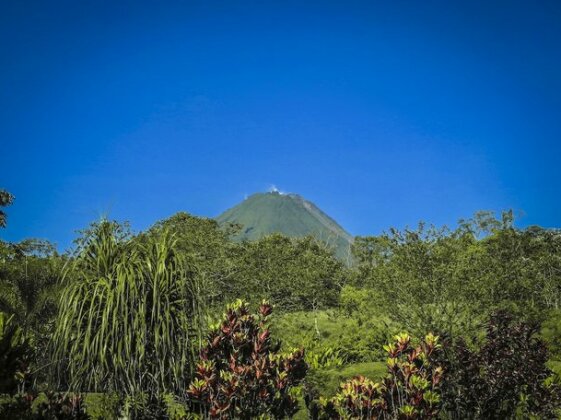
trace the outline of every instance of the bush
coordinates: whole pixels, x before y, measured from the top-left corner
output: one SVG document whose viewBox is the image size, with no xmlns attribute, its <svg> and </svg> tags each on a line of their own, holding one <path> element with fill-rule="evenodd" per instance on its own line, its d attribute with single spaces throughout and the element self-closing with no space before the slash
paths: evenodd
<svg viewBox="0 0 561 420">
<path fill-rule="evenodd" d="M 191 383 L 187 392 L 188 401 L 193 411 L 210 418 L 238 418 L 249 419 L 264 415 L 275 418 L 291 416 L 299 409 L 293 394 L 293 388 L 301 383 L 307 373 L 307 366 L 304 360 L 304 350 L 299 350 L 287 356 L 280 355 L 278 345 L 273 345 L 267 324 L 272 307 L 264 302 L 256 315 L 251 314 L 246 303 L 239 301 L 229 307 L 224 320 L 210 333 L 207 344 L 201 352 L 201 359 L 197 367 L 196 379 Z"/>
<path fill-rule="evenodd" d="M 18 387 L 24 384 L 28 378 L 29 374 L 29 361 L 31 350 L 27 340 L 23 336 L 22 330 L 12 322 L 12 317 L 8 318 L 5 314 L 0 312 L 0 394 L 13 394 L 18 391 Z"/>
<path fill-rule="evenodd" d="M 551 357 L 557 360 L 561 360 L 561 310 L 555 310 L 550 312 L 546 319 L 542 324 L 541 335 L 547 344 Z"/>
<path fill-rule="evenodd" d="M 561 388 L 551 379 L 553 372 L 547 367 L 548 353 L 544 341 L 536 336 L 539 330 L 537 324 L 515 321 L 513 316 L 501 310 L 490 317 L 486 329 L 486 338 L 479 350 L 471 350 L 462 339 L 446 351 L 445 367 L 448 373 L 444 393 L 445 408 L 451 418 L 466 419 L 508 419 L 520 416 L 527 418 L 534 416 L 541 418 L 555 418 L 561 403 Z"/>
<path fill-rule="evenodd" d="M 381 382 L 375 382 L 361 375 L 355 377 L 341 385 L 339 394 L 329 400 L 323 400 L 321 406 L 312 407 L 312 416 L 329 419 L 350 418 L 370 419 L 383 418 L 395 419 L 433 418 L 438 415 L 441 405 L 440 389 L 443 377 L 443 369 L 437 362 L 441 347 L 436 336 L 429 334 L 416 346 L 411 345 L 411 338 L 406 334 L 401 334 L 395 337 L 396 342 L 384 347 L 389 356 L 387 363 L 388 373 Z"/>
<path fill-rule="evenodd" d="M 26 394 L 17 394 L 12 396 L 6 395 L 0 396 L 0 419 L 5 420 L 31 418 L 32 412 L 31 410 L 33 402 L 33 396 Z"/>
<path fill-rule="evenodd" d="M 333 368 L 311 369 L 306 378 L 304 387 L 305 389 L 305 399 L 308 406 L 315 404 L 320 397 L 330 398 L 336 395 L 340 387 L 340 384 L 350 378 L 360 375 L 365 376 L 374 380 L 382 380 L 387 371 L 385 362 L 364 362 L 362 363 L 350 364 L 337 368 Z"/>
<path fill-rule="evenodd" d="M 324 353 L 331 349 L 346 364 L 384 360 L 385 355 L 382 349 L 383 345 L 392 337 L 391 331 L 397 332 L 394 326 L 388 323 L 387 319 L 370 312 L 366 314 L 354 314 L 351 318 L 336 310 L 324 310 L 326 311 L 303 312 L 296 312 L 283 315 L 277 319 L 271 328 L 276 337 L 282 340 L 283 344 L 289 347 L 295 347 L 302 346 L 306 348 L 306 353 L 310 358 L 313 354 Z M 307 362 L 313 362 L 309 358 Z"/>
<path fill-rule="evenodd" d="M 10 420 L 15 419 L 42 420 L 85 420 L 91 418 L 86 414 L 81 395 L 77 394 L 65 394 L 50 392 L 37 395 L 31 394 L 18 394 L 3 401 L 0 405 L 0 419 Z"/>
<path fill-rule="evenodd" d="M 84 402 L 87 414 L 92 420 L 117 419 L 121 413 L 122 400 L 117 394 L 95 393 L 89 393 L 84 396 Z"/>
<path fill-rule="evenodd" d="M 127 397 L 132 408 L 153 403 L 159 407 L 162 394 L 169 392 L 183 392 L 193 372 L 196 359 L 194 348 L 202 329 L 203 309 L 201 285 L 190 260 L 178 252 L 177 241 L 166 232 L 141 242 L 122 237 L 120 226 L 107 220 L 94 227 L 83 242 L 81 252 L 64 273 L 74 278 L 63 291 L 60 308 L 52 341 L 58 376 L 64 387 L 67 380 L 69 390 L 77 391 L 118 393 L 122 397 Z M 147 395 L 151 401 L 142 401 Z"/>
</svg>

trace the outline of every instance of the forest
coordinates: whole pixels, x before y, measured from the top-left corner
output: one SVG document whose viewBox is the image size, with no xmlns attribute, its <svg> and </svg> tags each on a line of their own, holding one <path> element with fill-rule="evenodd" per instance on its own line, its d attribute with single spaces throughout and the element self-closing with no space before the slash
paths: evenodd
<svg viewBox="0 0 561 420">
<path fill-rule="evenodd" d="M 215 220 L 179 213 L 140 232 L 132 232 L 128 223 L 107 219 L 97 220 L 77 233 L 72 250 L 61 255 L 49 241 L 30 239 L 15 243 L 0 241 L 0 418 L 59 419 L 249 419 L 253 418 L 346 419 L 561 419 L 561 231 L 534 226 L 518 228 L 512 210 L 498 215 L 483 211 L 461 220 L 452 228 L 420 222 L 417 226 L 354 239 L 348 264 L 337 258 L 328 246 L 312 237 L 290 238 L 276 233 L 254 241 L 231 241 L 241 226 L 221 227 Z M 13 195 L 0 191 L 0 226 L 6 226 Z"/>
</svg>

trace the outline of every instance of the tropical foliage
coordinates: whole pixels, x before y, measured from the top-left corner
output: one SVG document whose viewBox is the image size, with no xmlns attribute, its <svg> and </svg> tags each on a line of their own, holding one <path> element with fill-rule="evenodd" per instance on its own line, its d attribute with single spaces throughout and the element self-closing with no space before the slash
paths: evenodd
<svg viewBox="0 0 561 420">
<path fill-rule="evenodd" d="M 508 313 L 501 311 L 492 315 L 487 323 L 485 339 L 477 350 L 470 349 L 461 338 L 455 345 L 449 345 L 443 360 L 447 376 L 444 394 L 445 408 L 452 418 L 463 419 L 481 419 L 496 418 L 506 419 L 518 417 L 531 418 L 555 418 L 561 403 L 561 386 L 553 379 L 553 373 L 546 365 L 548 353 L 545 343 L 537 337 L 538 327 L 537 323 L 518 322 Z"/>
<path fill-rule="evenodd" d="M 56 313 L 57 307 L 57 293 L 60 288 L 59 281 L 60 273 L 65 261 L 63 257 L 59 256 L 52 244 L 43 240 L 29 239 L 14 244 L 0 243 L 0 260 L 2 264 L 0 268 L 0 310 L 13 316 L 16 322 L 23 327 L 26 332 L 37 333 L 48 330 L 50 326 L 44 320 L 51 320 Z"/>
<path fill-rule="evenodd" d="M 384 347 L 388 355 L 387 365 L 388 373 L 381 382 L 375 382 L 365 377 L 360 375 L 342 384 L 339 393 L 330 400 L 324 402 L 319 410 L 319 418 L 403 419 L 432 418 L 437 416 L 440 410 L 442 402 L 440 390 L 444 375 L 444 371 L 438 362 L 441 346 L 437 337 L 429 333 L 417 346 L 412 345 L 410 337 L 406 334 L 400 334 L 395 337 L 395 342 Z"/>
<path fill-rule="evenodd" d="M 21 391 L 26 382 L 29 370 L 30 352 L 29 344 L 20 327 L 13 322 L 13 317 L 9 317 L 5 314 L 0 312 L 0 394 L 12 394 L 18 391 Z"/>
<path fill-rule="evenodd" d="M 314 310 L 336 306 L 340 290 L 345 281 L 345 272 L 343 263 L 336 259 L 328 248 L 320 242 L 310 237 L 300 238 L 289 238 L 279 234 L 274 234 L 253 242 L 248 242 L 241 244 L 236 261 L 237 273 L 235 281 L 238 297 L 249 299 L 266 299 L 283 311 Z"/>
<path fill-rule="evenodd" d="M 127 224 L 103 219 L 80 232 L 73 249 L 61 256 L 48 241 L 33 239 L 16 243 L 0 242 L 0 418 L 135 418 L 252 417 L 411 418 L 555 418 L 561 414 L 560 378 L 548 368 L 561 366 L 561 232 L 553 229 L 515 227 L 512 211 L 497 218 L 483 211 L 451 228 L 420 225 L 416 228 L 392 229 L 378 236 L 354 238 L 352 264 L 342 263 L 329 247 L 312 237 L 288 238 L 276 233 L 248 243 L 231 241 L 241 227 L 181 213 L 161 221 L 145 231 L 134 235 Z M 400 330 L 425 339 L 416 341 L 401 333 L 388 347 L 383 345 Z M 0 207 L 10 204 L 14 197 L 1 190 Z M 239 297 L 253 303 L 266 300 L 255 313 Z M 221 308 L 237 300 L 221 318 Z M 1 225 L 5 225 L 5 213 L 0 213 Z"/>
<path fill-rule="evenodd" d="M 290 417 L 299 409 L 291 389 L 300 384 L 306 374 L 307 368 L 304 358 L 304 350 L 299 350 L 285 356 L 278 352 L 278 346 L 273 343 L 267 326 L 272 307 L 266 303 L 261 304 L 256 315 L 251 313 L 248 305 L 241 301 L 229 307 L 223 321 L 210 332 L 207 345 L 201 351 L 201 360 L 197 366 L 196 378 L 191 384 L 187 392 L 190 404 L 194 410 L 205 417 L 216 418 L 235 418 L 250 419 L 265 416 L 275 418 Z"/>
<path fill-rule="evenodd" d="M 64 274 L 71 280 L 61 296 L 61 305 L 53 338 L 54 356 L 58 363 L 59 379 L 73 390 L 125 393 L 130 396 L 145 393 L 158 396 L 167 391 L 178 392 L 186 387 L 193 367 L 195 345 L 200 336 L 202 319 L 201 286 L 188 260 L 177 253 L 175 240 L 172 235 L 165 233 L 158 240 L 139 242 L 119 238 L 116 234 L 116 225 L 103 220 L 87 239 L 79 255 Z"/>
<path fill-rule="evenodd" d="M 548 310 L 560 307 L 558 299 L 561 294 L 561 232 L 533 227 L 523 230 L 514 228 L 512 212 L 505 212 L 500 220 L 494 219 L 488 212 L 479 213 L 471 220 L 461 221 L 456 229 L 429 227 L 422 223 L 416 229 L 392 230 L 378 237 L 357 238 L 353 247 L 357 262 L 353 283 L 358 287 L 374 290 L 373 299 L 391 318 L 411 331 L 423 333 L 426 329 L 444 331 L 453 336 L 468 335 L 479 331 L 486 316 L 497 309 L 508 309 L 521 317 L 543 320 Z"/>
<path fill-rule="evenodd" d="M 14 196 L 6 190 L 0 189 L 0 208 L 8 206 L 12 204 L 14 200 Z M 7 217 L 6 213 L 2 210 L 0 210 L 0 228 L 6 227 L 6 221 Z"/>
</svg>

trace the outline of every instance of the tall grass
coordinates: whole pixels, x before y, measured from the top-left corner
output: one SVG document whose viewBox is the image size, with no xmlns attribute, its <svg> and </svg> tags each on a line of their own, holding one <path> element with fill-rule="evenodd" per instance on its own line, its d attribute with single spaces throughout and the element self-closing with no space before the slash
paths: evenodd
<svg viewBox="0 0 561 420">
<path fill-rule="evenodd" d="M 84 245 L 81 253 L 65 273 L 67 285 L 63 293 L 53 341 L 55 357 L 57 361 L 59 378 L 65 379 L 71 391 L 114 392 L 126 395 L 150 394 L 154 395 L 186 389 L 194 365 L 195 347 L 202 329 L 201 285 L 193 267 L 186 258 L 176 252 L 176 242 L 172 236 L 165 232 L 151 238 L 120 240 L 112 222 L 103 221 L 98 225 Z"/>
</svg>

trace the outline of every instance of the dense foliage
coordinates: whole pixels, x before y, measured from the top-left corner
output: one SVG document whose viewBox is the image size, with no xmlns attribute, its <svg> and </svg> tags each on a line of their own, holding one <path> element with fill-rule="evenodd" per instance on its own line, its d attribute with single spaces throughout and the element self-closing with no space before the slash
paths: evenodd
<svg viewBox="0 0 561 420">
<path fill-rule="evenodd" d="M 293 415 L 299 407 L 291 391 L 293 387 L 299 385 L 306 375 L 307 368 L 304 358 L 304 350 L 299 350 L 285 356 L 278 352 L 278 345 L 273 344 L 267 323 L 273 307 L 266 303 L 261 304 L 257 314 L 252 314 L 247 304 L 239 301 L 229 307 L 223 321 L 210 332 L 207 345 L 203 348 L 197 370 L 196 378 L 191 384 L 187 392 L 191 406 L 205 417 L 216 418 L 236 418 L 249 419 L 264 416 L 275 418 L 283 418 Z"/>
<path fill-rule="evenodd" d="M 454 336 L 477 333 L 486 316 L 496 309 L 505 308 L 523 317 L 541 320 L 550 309 L 558 308 L 561 294 L 561 232 L 533 227 L 523 230 L 514 228 L 512 212 L 505 212 L 501 220 L 496 220 L 488 213 L 482 212 L 469 221 L 462 221 L 456 229 L 429 227 L 421 223 L 417 229 L 392 230 L 382 236 L 357 238 L 353 247 L 357 262 L 354 278 L 355 285 L 375 291 L 375 303 L 384 309 L 388 315 L 411 331 L 422 332 L 426 329 L 444 331 Z"/>
<path fill-rule="evenodd" d="M 305 346 L 307 362 L 312 364 L 314 359 L 322 360 L 321 367 L 331 367 L 340 360 L 339 366 L 345 364 L 378 361 L 384 359 L 385 355 L 382 347 L 397 332 L 397 328 L 384 317 L 370 310 L 361 315 L 351 316 L 341 311 L 333 309 L 319 311 L 300 311 L 280 315 L 272 327 L 275 336 L 280 338 L 285 346 L 290 347 Z"/>
<path fill-rule="evenodd" d="M 5 313 L 0 313 L 0 394 L 12 394 L 20 390 L 26 384 L 27 376 L 29 371 L 30 349 L 28 341 L 23 335 L 21 327 L 14 323 L 12 317 L 7 317 Z"/>
<path fill-rule="evenodd" d="M 38 333 L 48 330 L 52 325 L 46 324 L 45 320 L 52 320 L 57 310 L 57 293 L 60 288 L 59 284 L 60 274 L 66 259 L 58 255 L 54 246 L 47 241 L 35 239 L 29 239 L 14 244 L 0 243 L 0 291 L 0 311 L 13 315 L 16 321 L 26 330 Z"/>
<path fill-rule="evenodd" d="M 337 304 L 340 289 L 345 280 L 344 265 L 334 257 L 330 249 L 312 237 L 298 238 L 289 238 L 276 233 L 256 241 L 243 243 L 240 247 L 235 263 L 237 267 L 236 281 L 238 296 L 249 299 L 266 299 L 283 311 L 312 310 L 323 308 L 332 307 Z"/>
<path fill-rule="evenodd" d="M 177 253 L 174 239 L 169 235 L 164 235 L 156 241 L 139 242 L 118 238 L 115 224 L 103 221 L 95 228 L 66 274 L 72 279 L 61 296 L 62 305 L 56 321 L 56 329 L 53 336 L 55 360 L 59 362 L 58 374 L 63 382 L 67 380 L 70 389 L 76 391 L 119 392 L 134 396 L 143 393 L 157 396 L 168 391 L 178 392 L 187 385 L 194 359 L 194 342 L 201 332 L 201 324 L 200 285 L 187 260 Z"/>
<path fill-rule="evenodd" d="M 339 393 L 330 400 L 324 402 L 317 411 L 312 410 L 315 417 L 324 418 L 401 419 L 433 418 L 438 415 L 442 404 L 440 389 L 444 375 L 444 371 L 438 360 L 441 346 L 438 342 L 438 338 L 430 333 L 416 346 L 411 343 L 411 338 L 406 334 L 400 334 L 395 337 L 395 342 L 384 347 L 388 355 L 387 366 L 388 374 L 378 383 L 360 375 L 342 384 Z"/>
<path fill-rule="evenodd" d="M 486 336 L 481 346 L 476 350 L 470 349 L 462 338 L 448 348 L 444 359 L 447 376 L 445 391 L 446 409 L 454 419 L 509 419 L 517 416 L 544 418 L 554 418 L 561 403 L 561 387 L 552 380 L 552 373 L 547 367 L 548 353 L 544 342 L 537 337 L 538 327 L 535 323 L 517 322 L 507 312 L 501 311 L 492 315 L 486 325 Z"/>
<path fill-rule="evenodd" d="M 484 211 L 450 229 L 420 224 L 416 229 L 392 229 L 378 236 L 355 238 L 351 266 L 335 258 L 331 248 L 311 237 L 288 238 L 276 233 L 251 242 L 231 241 L 240 227 L 179 213 L 134 236 L 126 223 L 103 220 L 82 231 L 71 251 L 61 256 L 49 242 L 35 239 L 12 243 L 0 241 L 0 395 L 0 417 L 57 418 L 188 418 L 199 415 L 222 417 L 288 416 L 296 411 L 296 398 L 302 390 L 312 414 L 335 417 L 424 418 L 554 418 L 560 414 L 559 378 L 546 366 L 561 367 L 561 231 L 536 227 L 516 228 L 511 211 L 498 218 Z M 268 300 L 275 309 L 265 304 L 254 315 L 246 304 L 231 306 L 224 318 L 220 318 L 223 306 L 240 298 L 253 302 Z M 422 337 L 429 331 L 439 332 L 440 341 L 431 335 L 414 345 L 404 334 L 384 351 L 383 344 L 401 330 Z M 0 190 L 0 207 L 11 204 L 13 196 Z M 321 398 L 328 402 L 322 412 L 315 403 Z M 295 348 L 306 348 L 305 352 L 282 353 Z M 0 211 L 0 227 L 6 224 L 5 214 Z M 306 417 L 302 409 L 295 416 Z"/>
<path fill-rule="evenodd" d="M 238 270 L 233 257 L 236 247 L 228 239 L 230 234 L 235 231 L 235 227 L 221 229 L 215 220 L 197 217 L 181 212 L 167 219 L 158 222 L 145 233 L 138 236 L 136 240 L 141 241 L 156 240 L 167 233 L 172 233 L 175 241 L 175 249 L 183 256 L 189 258 L 199 280 L 204 285 L 206 301 L 208 305 L 219 307 L 226 301 L 231 301 L 240 296 L 236 286 L 235 275 Z"/>
<path fill-rule="evenodd" d="M 90 418 L 86 412 L 81 395 L 73 395 L 48 392 L 48 393 L 39 395 L 29 394 L 17 394 L 6 401 L 0 407 L 0 418 L 8 420 L 13 419 L 48 420 L 86 420 Z"/>
</svg>

